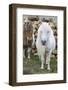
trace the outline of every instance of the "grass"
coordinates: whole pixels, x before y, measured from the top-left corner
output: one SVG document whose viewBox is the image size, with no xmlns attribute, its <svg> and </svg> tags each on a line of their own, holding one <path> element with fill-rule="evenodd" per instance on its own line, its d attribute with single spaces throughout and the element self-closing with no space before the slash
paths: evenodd
<svg viewBox="0 0 68 90">
<path fill-rule="evenodd" d="M 28 74 L 40 74 L 53 73 L 57 73 L 57 61 L 55 57 L 52 57 L 51 60 L 50 64 L 51 70 L 49 71 L 47 70 L 47 66 L 45 64 L 45 68 L 42 70 L 40 69 L 40 65 L 41 63 L 37 55 L 31 55 L 31 59 L 29 61 L 27 58 L 23 60 L 23 74 L 27 75 Z"/>
</svg>

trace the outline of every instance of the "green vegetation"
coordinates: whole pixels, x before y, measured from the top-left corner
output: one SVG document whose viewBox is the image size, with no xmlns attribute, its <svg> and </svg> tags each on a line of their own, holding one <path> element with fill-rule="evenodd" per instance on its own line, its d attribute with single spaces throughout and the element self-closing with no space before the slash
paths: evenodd
<svg viewBox="0 0 68 90">
<path fill-rule="evenodd" d="M 28 74 L 40 74 L 53 73 L 57 73 L 57 59 L 54 57 L 51 58 L 50 67 L 51 65 L 51 70 L 49 71 L 48 72 L 47 67 L 45 63 L 45 67 L 42 71 L 40 68 L 40 65 L 41 63 L 37 55 L 32 55 L 30 60 L 27 59 L 27 58 L 23 60 L 23 67 L 24 71 L 23 69 L 23 74 L 27 75 Z"/>
</svg>

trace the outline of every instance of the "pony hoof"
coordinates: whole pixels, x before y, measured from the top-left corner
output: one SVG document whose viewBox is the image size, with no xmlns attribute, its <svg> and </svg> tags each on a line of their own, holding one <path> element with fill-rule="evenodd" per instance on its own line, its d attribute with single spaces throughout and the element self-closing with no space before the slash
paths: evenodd
<svg viewBox="0 0 68 90">
<path fill-rule="evenodd" d="M 30 59 L 30 57 L 27 58 Z"/>
<path fill-rule="evenodd" d="M 46 69 L 49 71 L 50 71 L 50 68 Z"/>
<path fill-rule="evenodd" d="M 41 69 L 44 69 L 44 67 L 41 67 Z"/>
</svg>

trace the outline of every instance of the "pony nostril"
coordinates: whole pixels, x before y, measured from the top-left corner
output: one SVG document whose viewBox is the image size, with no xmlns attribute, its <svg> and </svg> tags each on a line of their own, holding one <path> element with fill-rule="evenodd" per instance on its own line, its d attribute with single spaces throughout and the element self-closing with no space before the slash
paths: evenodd
<svg viewBox="0 0 68 90">
<path fill-rule="evenodd" d="M 46 41 L 43 42 L 46 43 Z"/>
<path fill-rule="evenodd" d="M 42 45 L 45 45 L 46 43 L 47 42 L 42 40 L 41 43 L 42 41 Z"/>
</svg>

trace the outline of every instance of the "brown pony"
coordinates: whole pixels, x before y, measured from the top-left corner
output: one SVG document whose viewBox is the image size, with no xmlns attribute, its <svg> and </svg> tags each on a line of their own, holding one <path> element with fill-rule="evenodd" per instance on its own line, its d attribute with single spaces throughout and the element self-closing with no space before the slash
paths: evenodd
<svg viewBox="0 0 68 90">
<path fill-rule="evenodd" d="M 26 56 L 29 60 L 30 59 L 30 55 L 32 46 L 33 36 L 33 27 L 31 21 L 26 21 L 28 22 L 24 22 L 23 29 L 23 43 L 24 55 L 24 59 Z"/>
</svg>

